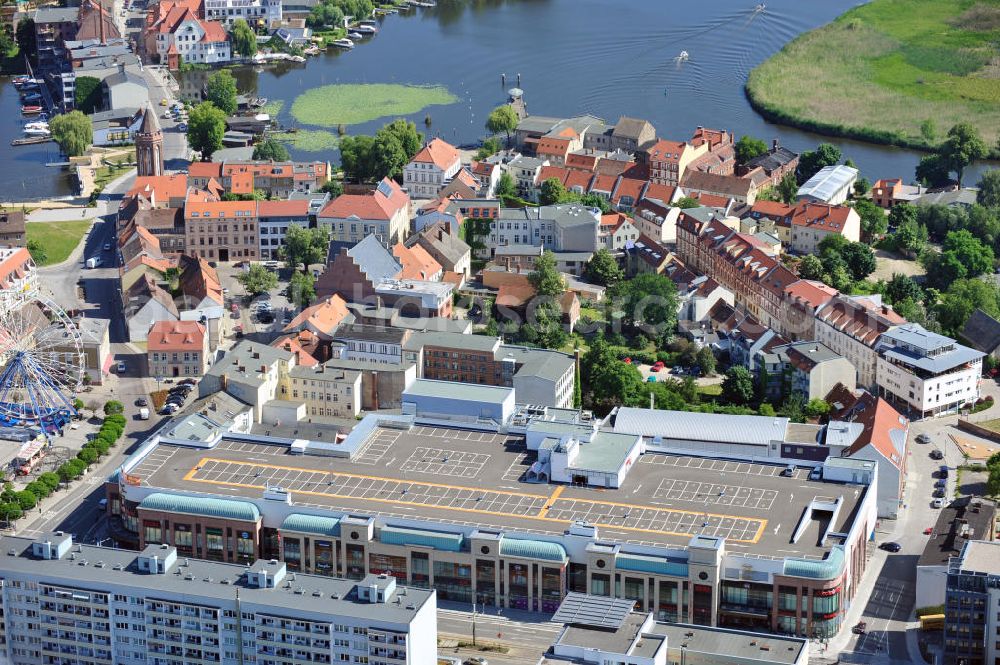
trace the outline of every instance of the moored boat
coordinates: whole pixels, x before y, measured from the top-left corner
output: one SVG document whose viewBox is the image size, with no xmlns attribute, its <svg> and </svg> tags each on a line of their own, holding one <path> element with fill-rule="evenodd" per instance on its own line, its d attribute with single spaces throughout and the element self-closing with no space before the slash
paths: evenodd
<svg viewBox="0 0 1000 665">
<path fill-rule="evenodd" d="M 344 38 L 332 40 L 331 44 L 339 48 L 346 49 L 351 49 L 355 46 L 354 42 L 350 39 Z"/>
</svg>

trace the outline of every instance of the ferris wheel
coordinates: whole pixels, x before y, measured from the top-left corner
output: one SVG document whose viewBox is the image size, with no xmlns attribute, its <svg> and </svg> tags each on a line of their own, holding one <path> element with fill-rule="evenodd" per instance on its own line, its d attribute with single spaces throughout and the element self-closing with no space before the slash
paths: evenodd
<svg viewBox="0 0 1000 665">
<path fill-rule="evenodd" d="M 47 435 L 55 432 L 68 422 L 76 413 L 73 403 L 82 384 L 85 361 L 80 330 L 61 308 L 38 293 L 32 293 L 0 311 L 0 427 L 38 427 Z"/>
</svg>

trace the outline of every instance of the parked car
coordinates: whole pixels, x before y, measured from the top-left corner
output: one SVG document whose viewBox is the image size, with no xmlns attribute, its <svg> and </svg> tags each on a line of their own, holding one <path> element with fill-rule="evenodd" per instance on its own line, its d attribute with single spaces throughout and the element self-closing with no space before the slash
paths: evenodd
<svg viewBox="0 0 1000 665">
<path fill-rule="evenodd" d="M 942 460 L 944 456 L 941 450 L 936 449 L 931 451 L 930 455 L 931 459 L 938 460 Z"/>
<path fill-rule="evenodd" d="M 932 496 L 936 498 L 944 498 L 945 494 L 945 489 L 942 488 L 938 488 L 933 491 Z"/>
<path fill-rule="evenodd" d="M 117 362 L 117 371 L 120 375 L 126 371 L 126 365 L 125 361 L 121 360 Z"/>
<path fill-rule="evenodd" d="M 794 464 L 789 464 L 781 473 L 781 475 L 789 477 L 795 476 L 794 475 L 796 468 Z"/>
<path fill-rule="evenodd" d="M 862 635 L 866 632 L 867 622 L 862 621 L 853 626 L 852 631 L 855 634 Z"/>
<path fill-rule="evenodd" d="M 809 480 L 814 480 L 812 481 L 820 480 L 822 476 L 822 466 L 817 466 L 812 469 L 809 475 Z"/>
<path fill-rule="evenodd" d="M 949 470 L 947 465 L 940 465 L 938 474 L 940 478 L 948 478 Z"/>
<path fill-rule="evenodd" d="M 943 488 L 947 486 L 947 480 L 943 479 L 940 479 L 936 481 L 934 486 L 938 488 Z"/>
<path fill-rule="evenodd" d="M 178 385 L 188 385 L 193 386 L 197 384 L 197 380 L 193 378 L 187 378 L 180 381 Z"/>
<path fill-rule="evenodd" d="M 946 504 L 946 500 L 943 498 L 937 498 L 932 501 L 932 507 L 936 509 L 942 509 Z"/>
<path fill-rule="evenodd" d="M 879 547 L 883 550 L 894 553 L 900 551 L 902 547 L 898 542 L 890 541 L 882 543 Z"/>
<path fill-rule="evenodd" d="M 931 437 L 926 433 L 922 433 L 916 437 L 916 442 L 923 444 L 929 443 L 931 441 Z"/>
<path fill-rule="evenodd" d="M 135 402 L 135 405 L 139 407 L 144 407 L 148 405 L 147 399 L 143 397 L 138 397 Z"/>
</svg>

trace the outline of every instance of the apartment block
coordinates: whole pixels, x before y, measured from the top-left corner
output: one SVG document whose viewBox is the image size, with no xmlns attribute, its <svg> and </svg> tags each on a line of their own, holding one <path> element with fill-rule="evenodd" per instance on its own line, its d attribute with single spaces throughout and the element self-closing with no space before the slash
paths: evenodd
<svg viewBox="0 0 1000 665">
<path fill-rule="evenodd" d="M 436 661 L 436 592 L 402 587 L 392 577 L 371 575 L 357 582 L 291 572 L 286 562 L 257 559 L 243 565 L 185 558 L 181 546 L 150 544 L 140 552 L 74 544 L 71 535 L 56 531 L 33 540 L 21 537 L 0 537 L 5 556 L 0 564 L 3 614 L 0 618 L 0 656 L 10 665 L 37 665 L 41 663 L 87 663 L 93 665 L 184 665 L 219 664 L 294 665 L 312 663 L 367 663 L 371 665 L 433 665 Z M 189 542 L 197 535 L 174 523 L 179 542 Z M 213 542 L 227 538 L 223 533 L 212 530 L 196 536 Z"/>
<path fill-rule="evenodd" d="M 949 562 L 946 589 L 944 645 L 943 664 L 948 665 L 994 665 L 1000 656 L 1000 645 L 997 640 L 1000 629 L 1000 542 L 977 541 L 973 540 L 965 544 L 960 555 Z"/>
</svg>

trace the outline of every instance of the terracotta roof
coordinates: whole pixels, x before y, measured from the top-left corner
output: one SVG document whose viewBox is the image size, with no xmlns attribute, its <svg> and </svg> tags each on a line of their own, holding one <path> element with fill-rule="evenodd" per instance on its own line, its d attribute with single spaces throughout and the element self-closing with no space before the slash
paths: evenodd
<svg viewBox="0 0 1000 665">
<path fill-rule="evenodd" d="M 385 195 L 378 189 L 368 194 L 357 195 L 351 194 L 344 194 L 329 202 L 319 214 L 321 218 L 345 219 L 353 217 L 360 219 L 380 220 L 389 221 L 401 209 L 406 208 L 409 204 L 409 198 L 396 182 L 386 178 L 381 181 L 379 187 L 390 192 L 389 196 Z"/>
<path fill-rule="evenodd" d="M 707 142 L 711 148 L 724 142 L 728 133 L 723 130 L 718 130 L 702 127 L 698 127 L 692 137 L 691 144 L 697 146 Z"/>
<path fill-rule="evenodd" d="M 575 152 L 567 155 L 565 163 L 568 168 L 579 169 L 593 172 L 596 167 L 599 160 L 598 154 Z"/>
<path fill-rule="evenodd" d="M 332 336 L 341 323 L 350 315 L 345 302 L 339 295 L 334 294 L 328 298 L 304 309 L 284 328 L 285 332 L 297 331 L 307 326 L 311 329 L 319 333 Z"/>
<path fill-rule="evenodd" d="M 787 286 L 784 295 L 795 302 L 814 310 L 828 302 L 839 293 L 836 289 L 818 281 L 800 279 Z"/>
<path fill-rule="evenodd" d="M 752 184 L 750 180 L 737 177 L 688 169 L 685 173 L 681 182 L 681 187 L 685 190 L 699 191 L 745 199 L 749 196 Z"/>
<path fill-rule="evenodd" d="M 611 196 L 612 202 L 618 205 L 623 197 L 628 196 L 632 197 L 633 201 L 638 202 L 640 198 L 647 181 L 633 178 L 621 177 L 617 183 L 614 191 Z"/>
<path fill-rule="evenodd" d="M 677 186 L 655 183 L 650 182 L 642 196 L 644 200 L 648 199 L 658 201 L 668 205 L 672 202 L 677 193 Z"/>
<path fill-rule="evenodd" d="M 184 296 L 193 300 L 198 303 L 208 298 L 221 305 L 225 304 L 220 280 L 216 269 L 210 266 L 207 260 L 201 257 L 183 256 L 181 262 L 182 271 L 178 281 L 180 289 Z"/>
<path fill-rule="evenodd" d="M 854 211 L 851 207 L 802 201 L 794 208 L 791 222 L 793 226 L 816 229 L 824 231 L 842 233 L 850 215 Z"/>
<path fill-rule="evenodd" d="M 280 337 L 270 344 L 272 347 L 282 349 L 292 353 L 296 358 L 296 365 L 308 367 L 314 367 L 319 365 L 319 361 L 307 351 L 303 343 L 303 339 L 310 340 L 314 337 L 312 333 L 306 329 L 296 334 L 291 334 Z"/>
<path fill-rule="evenodd" d="M 907 321 L 886 305 L 880 305 L 867 298 L 839 295 L 830 300 L 817 314 L 817 318 L 839 331 L 852 337 L 869 346 L 874 346 L 879 336 L 893 326 L 901 325 Z"/>
<path fill-rule="evenodd" d="M 612 231 L 616 229 L 623 223 L 629 219 L 624 213 L 616 212 L 601 215 L 600 226 L 602 230 L 610 230 Z"/>
<path fill-rule="evenodd" d="M 171 198 L 183 199 L 187 193 L 188 179 L 187 174 L 170 174 L 172 175 L 148 176 L 141 176 L 137 177 L 131 189 L 126 193 L 126 198 L 140 195 L 161 205 L 166 205 Z"/>
<path fill-rule="evenodd" d="M 434 138 L 423 147 L 412 159 L 410 163 L 430 163 L 443 171 L 449 170 L 456 162 L 461 160 L 458 150 L 453 146 L 440 138 Z"/>
<path fill-rule="evenodd" d="M 201 41 L 208 43 L 217 43 L 226 42 L 228 38 L 226 31 L 221 23 L 214 21 L 199 21 L 200 25 L 205 32 Z"/>
<path fill-rule="evenodd" d="M 565 184 L 565 186 L 569 191 L 575 188 L 579 188 L 584 193 L 588 192 L 590 183 L 593 177 L 591 173 L 585 171 L 575 170 L 569 170 Z"/>
<path fill-rule="evenodd" d="M 393 247 L 393 254 L 399 261 L 403 268 L 400 279 L 429 280 L 442 272 L 442 266 L 420 245 L 416 244 L 411 247 L 407 247 L 400 242 Z"/>
<path fill-rule="evenodd" d="M 258 216 L 262 218 L 267 217 L 295 217 L 304 218 L 308 217 L 309 207 L 310 202 L 306 199 L 293 199 L 291 200 L 264 200 L 259 202 L 258 209 Z"/>
<path fill-rule="evenodd" d="M 659 139 L 653 146 L 648 149 L 649 162 L 661 162 L 676 163 L 685 150 L 691 147 L 686 143 Z"/>
<path fill-rule="evenodd" d="M 569 169 L 560 166 L 552 165 L 544 165 L 539 171 L 536 182 L 537 182 L 539 186 L 546 181 L 553 178 L 557 180 L 565 186 L 566 181 L 570 173 Z"/>
<path fill-rule="evenodd" d="M 189 164 L 188 171 L 190 177 L 211 178 L 222 178 L 223 163 L 219 162 L 204 162 L 196 161 Z"/>
<path fill-rule="evenodd" d="M 20 278 L 27 274 L 27 267 L 31 260 L 31 256 L 27 249 L 22 247 L 15 250 L 0 265 L 0 285 L 10 285 L 11 277 Z"/>
<path fill-rule="evenodd" d="M 204 349 L 205 329 L 198 321 L 156 321 L 149 330 L 147 341 L 148 351 L 200 351 Z"/>
<path fill-rule="evenodd" d="M 257 201 L 198 201 L 189 196 L 185 208 L 185 220 L 210 218 L 215 219 L 232 219 L 237 218 L 244 220 L 257 217 Z"/>
<path fill-rule="evenodd" d="M 465 284 L 465 274 L 451 271 L 444 271 L 440 281 L 453 284 L 456 290 L 460 288 Z"/>
<path fill-rule="evenodd" d="M 793 206 L 780 202 L 764 200 L 756 200 L 750 210 L 754 213 L 771 218 L 782 218 L 790 216 L 795 208 Z"/>
<path fill-rule="evenodd" d="M 906 444 L 909 421 L 898 412 L 884 399 L 865 393 L 850 411 L 855 421 L 865 426 L 863 432 L 854 443 L 845 452 L 846 456 L 852 456 L 870 444 L 887 460 L 899 469 L 905 464 Z"/>
<path fill-rule="evenodd" d="M 609 195 L 613 192 L 618 179 L 618 175 L 596 175 L 590 185 L 590 192 L 598 192 L 605 193 Z"/>
</svg>

